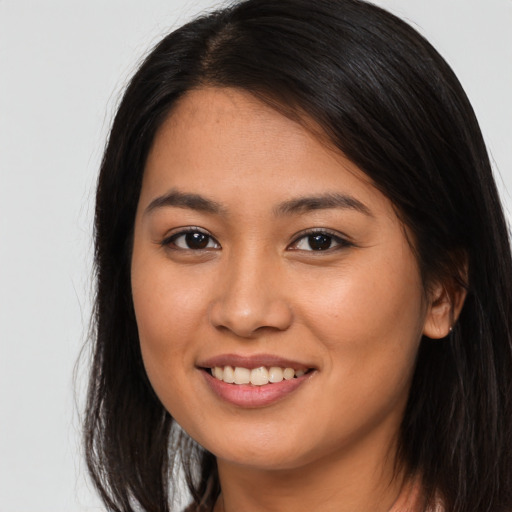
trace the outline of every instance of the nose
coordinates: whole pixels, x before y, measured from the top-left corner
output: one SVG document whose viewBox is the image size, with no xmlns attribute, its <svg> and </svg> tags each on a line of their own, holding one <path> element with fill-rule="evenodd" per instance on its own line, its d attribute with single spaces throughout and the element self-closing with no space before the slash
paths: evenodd
<svg viewBox="0 0 512 512">
<path fill-rule="evenodd" d="M 282 273 L 276 265 L 272 265 L 265 256 L 260 254 L 237 259 L 227 263 L 221 277 L 221 282 L 214 300 L 212 301 L 209 312 L 211 325 L 219 329 L 225 329 L 240 337 L 247 338 L 252 338 L 265 331 L 284 331 L 291 325 L 293 317 L 291 306 L 285 296 L 284 284 L 280 278 Z"/>
</svg>

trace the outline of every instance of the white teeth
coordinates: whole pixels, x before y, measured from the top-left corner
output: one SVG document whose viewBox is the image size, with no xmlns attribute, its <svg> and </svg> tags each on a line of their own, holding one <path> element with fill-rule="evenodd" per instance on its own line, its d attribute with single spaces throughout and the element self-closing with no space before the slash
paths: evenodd
<svg viewBox="0 0 512 512">
<path fill-rule="evenodd" d="M 271 367 L 269 370 L 269 381 L 272 383 L 278 383 L 282 381 L 283 379 L 283 369 L 279 367 Z"/>
<path fill-rule="evenodd" d="M 283 376 L 285 380 L 289 380 L 293 378 L 295 374 L 295 370 L 294 372 L 293 368 L 285 368 L 283 372 Z"/>
<path fill-rule="evenodd" d="M 260 367 L 251 370 L 250 379 L 251 384 L 254 385 L 259 386 L 263 385 L 268 384 L 269 380 L 269 374 L 268 370 L 264 367 Z"/>
<path fill-rule="evenodd" d="M 234 374 L 234 383 L 237 384 L 249 384 L 250 382 L 251 374 L 251 370 L 247 369 L 248 368 L 235 367 Z"/>
<path fill-rule="evenodd" d="M 305 370 L 294 370 L 293 368 L 271 367 L 269 369 L 262 367 L 251 369 L 240 367 L 224 366 L 226 367 L 217 367 L 211 368 L 212 375 L 217 379 L 232 384 L 250 384 L 256 386 L 262 386 L 271 383 L 278 383 L 284 380 L 290 380 L 296 377 L 301 377 L 306 373 Z"/>
<path fill-rule="evenodd" d="M 230 366 L 226 366 L 225 368 L 224 366 L 223 376 L 222 380 L 227 383 L 233 383 L 235 382 L 234 371 L 232 367 Z"/>
</svg>

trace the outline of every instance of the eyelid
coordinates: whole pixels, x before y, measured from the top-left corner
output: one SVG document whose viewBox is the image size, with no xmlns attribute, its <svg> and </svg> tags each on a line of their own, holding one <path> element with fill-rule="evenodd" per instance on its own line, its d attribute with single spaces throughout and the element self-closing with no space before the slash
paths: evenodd
<svg viewBox="0 0 512 512">
<path fill-rule="evenodd" d="M 302 249 L 294 249 L 292 246 L 297 244 L 300 240 L 306 237 L 317 234 L 321 234 L 326 235 L 332 238 L 337 244 L 337 246 L 323 251 L 316 251 L 312 250 L 303 252 L 307 252 L 318 253 L 323 254 L 354 245 L 350 240 L 348 236 L 338 231 L 333 230 L 328 228 L 312 228 L 300 232 L 295 235 L 292 242 L 288 246 L 289 250 L 296 250 L 298 251 Z"/>
<path fill-rule="evenodd" d="M 206 249 L 187 249 L 172 247 L 170 246 L 175 239 L 181 236 L 191 233 L 199 233 L 203 234 L 207 236 L 220 248 L 222 248 L 220 244 L 212 234 L 207 230 L 198 226 L 181 226 L 173 229 L 164 236 L 160 243 L 160 246 L 175 250 L 184 251 L 188 250 L 198 252 Z"/>
<path fill-rule="evenodd" d="M 319 252 L 324 253 L 334 251 L 338 249 L 354 245 L 344 233 L 327 228 L 311 228 L 302 231 L 296 234 L 291 243 L 286 247 L 290 250 L 302 250 L 293 248 L 300 240 L 309 236 L 317 234 L 327 235 L 333 239 L 336 243 L 336 247 L 330 248 L 323 251 L 302 251 L 307 252 Z M 201 233 L 209 237 L 220 249 L 221 245 L 209 231 L 198 226 L 181 226 L 174 229 L 167 233 L 160 243 L 160 246 L 182 251 L 189 250 L 197 252 L 202 249 L 187 249 L 171 247 L 172 241 L 181 236 L 191 233 Z"/>
</svg>

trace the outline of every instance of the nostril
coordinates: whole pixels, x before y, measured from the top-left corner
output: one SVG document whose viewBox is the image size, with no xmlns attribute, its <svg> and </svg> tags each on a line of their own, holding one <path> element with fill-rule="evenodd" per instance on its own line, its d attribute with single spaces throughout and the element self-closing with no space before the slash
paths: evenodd
<svg viewBox="0 0 512 512">
<path fill-rule="evenodd" d="M 209 319 L 211 324 L 217 329 L 225 332 L 229 331 L 243 338 L 251 338 L 262 335 L 268 331 L 282 331 L 287 329 L 292 323 L 292 317 L 291 308 L 283 301 L 275 299 L 266 296 L 244 301 L 233 301 L 229 297 L 224 300 L 219 300 L 212 304 L 209 311 Z"/>
</svg>

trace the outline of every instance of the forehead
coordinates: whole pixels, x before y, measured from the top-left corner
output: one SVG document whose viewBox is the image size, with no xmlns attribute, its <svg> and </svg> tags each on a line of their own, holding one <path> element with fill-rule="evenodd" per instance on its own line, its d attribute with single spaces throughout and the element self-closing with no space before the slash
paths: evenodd
<svg viewBox="0 0 512 512">
<path fill-rule="evenodd" d="M 297 175 L 301 169 L 309 168 L 310 176 L 322 174 L 322 168 L 336 165 L 365 180 L 367 176 L 340 153 L 331 150 L 300 124 L 286 117 L 245 91 L 223 88 L 205 88 L 188 92 L 176 105 L 157 133 L 146 163 L 146 173 L 162 167 L 178 172 L 181 166 L 189 170 L 188 178 L 193 178 L 191 170 L 215 173 L 232 172 L 234 177 L 242 178 L 244 173 L 250 171 L 261 176 L 267 171 L 272 170 L 285 174 L 283 159 L 290 162 L 288 169 L 300 162 L 300 169 L 296 168 Z"/>
<path fill-rule="evenodd" d="M 228 88 L 215 88 L 211 87 L 189 91 L 178 102 L 157 134 L 150 156 L 170 145 L 181 154 L 188 153 L 188 162 L 192 163 L 200 159 L 223 160 L 227 163 L 238 158 L 241 162 L 240 167 L 245 167 L 257 156 L 261 165 L 266 155 L 267 167 L 271 159 L 286 151 L 290 159 L 295 155 L 304 158 L 306 151 L 319 157 L 319 137 L 313 137 L 313 130 L 304 129 L 303 124 L 291 119 L 244 90 Z M 332 158 L 335 152 L 321 150 L 325 157 Z M 311 152 L 314 145 L 316 151 Z"/>
<path fill-rule="evenodd" d="M 318 130 L 309 130 L 303 123 L 284 115 L 246 91 L 224 88 L 205 88 L 190 91 L 181 98 L 157 132 L 146 163 L 138 210 L 143 211 L 157 198 L 174 191 L 196 194 L 216 202 L 226 212 L 233 212 L 232 219 L 236 222 L 257 216 L 263 218 L 296 198 L 325 196 L 330 194 L 346 196 L 366 206 L 369 211 L 384 222 L 399 223 L 401 232 L 403 227 L 390 200 L 373 185 L 368 176 L 338 150 L 335 150 L 317 135 Z"/>
</svg>

